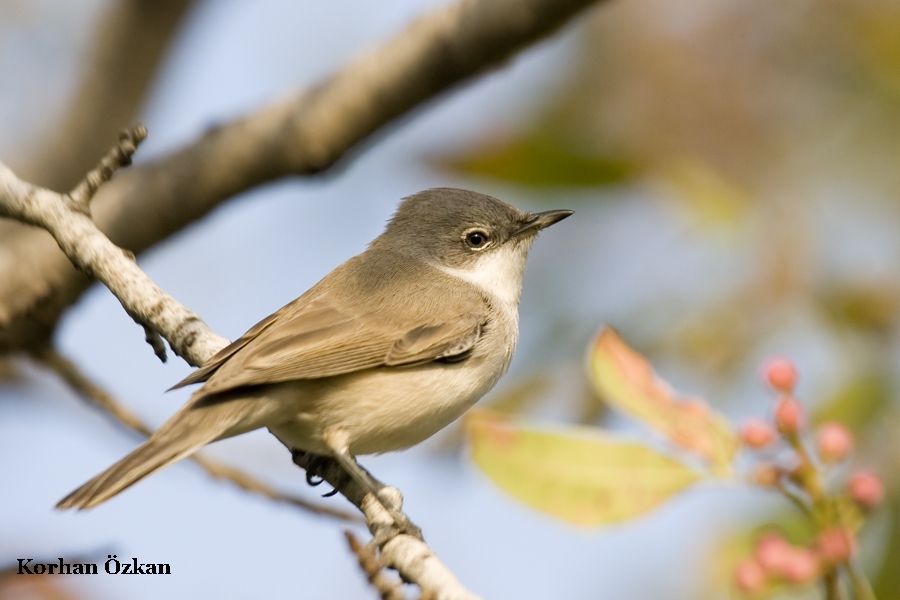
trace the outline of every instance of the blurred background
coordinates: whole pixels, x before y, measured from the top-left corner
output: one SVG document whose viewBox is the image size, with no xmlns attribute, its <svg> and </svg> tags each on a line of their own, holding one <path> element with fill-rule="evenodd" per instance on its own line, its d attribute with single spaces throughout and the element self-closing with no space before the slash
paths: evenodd
<svg viewBox="0 0 900 600">
<path fill-rule="evenodd" d="M 818 420 L 839 417 L 857 434 L 856 460 L 878 470 L 891 496 L 862 531 L 862 561 L 880 599 L 900 598 L 900 420 L 898 416 L 900 275 L 900 2 L 893 0 L 754 1 L 618 0 L 586 13 L 577 23 L 488 76 L 433 102 L 325 177 L 277 181 L 230 200 L 209 216 L 143 254 L 138 261 L 156 282 L 230 339 L 298 295 L 377 236 L 400 198 L 427 187 L 452 186 L 479 190 L 529 210 L 572 208 L 578 214 L 542 235 L 532 251 L 521 307 L 521 341 L 510 373 L 483 402 L 548 423 L 587 423 L 644 435 L 607 410 L 588 385 L 583 356 L 603 323 L 611 324 L 681 391 L 703 397 L 735 421 L 772 411 L 757 368 L 773 352 L 793 357 L 801 369 L 800 397 Z M 340 533 L 345 524 L 241 492 L 184 461 L 96 509 L 82 514 L 54 512 L 54 502 L 131 450 L 140 440 L 83 402 L 53 376 L 23 359 L 15 361 L 0 384 L 0 567 L 21 558 L 85 557 L 101 564 L 109 554 L 171 564 L 171 576 L 135 578 L 101 575 L 15 583 L 14 598 L 374 597 Z M 428 543 L 470 589 L 486 598 L 717 598 L 730 597 L 729 575 L 751 531 L 790 518 L 790 505 L 780 497 L 740 485 L 695 487 L 641 519 L 603 528 L 581 529 L 537 512 L 502 493 L 472 466 L 456 425 L 417 448 L 361 461 L 379 477 L 404 491 L 406 511 L 424 529 Z M 206 0 L 191 3 L 139 103 L 139 118 L 151 132 L 136 162 L 169 153 L 217 123 L 254 111 L 280 97 L 313 84 L 440 2 L 423 0 L 313 2 Z M 22 176 L 41 180 L 38 165 L 60 151 L 59 127 L 75 100 L 92 45 L 112 0 L 3 0 L 0 8 L 0 158 Z M 151 424 L 159 425 L 187 399 L 189 391 L 162 392 L 191 370 L 177 357 L 162 365 L 143 341 L 143 334 L 104 287 L 95 286 L 66 315 L 57 332 L 57 348 Z M 217 443 L 205 452 L 284 489 L 315 498 L 283 447 L 265 432 Z M 340 496 L 324 502 L 350 507 Z M 89 165 L 110 145 L 104 140 Z"/>
</svg>

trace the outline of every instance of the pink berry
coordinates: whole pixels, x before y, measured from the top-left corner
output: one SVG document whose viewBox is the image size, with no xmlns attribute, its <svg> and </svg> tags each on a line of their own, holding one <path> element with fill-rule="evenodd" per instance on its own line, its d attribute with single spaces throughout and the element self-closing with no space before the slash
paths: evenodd
<svg viewBox="0 0 900 600">
<path fill-rule="evenodd" d="M 884 498 L 885 494 L 885 489 L 881 478 L 873 472 L 868 470 L 858 470 L 852 474 L 847 483 L 847 489 L 850 495 L 856 503 L 865 509 L 870 510 L 880 504 Z"/>
<path fill-rule="evenodd" d="M 793 551 L 792 547 L 784 538 L 777 534 L 770 533 L 763 536 L 758 542 L 755 551 L 755 558 L 767 573 L 781 575 L 785 573 Z"/>
<path fill-rule="evenodd" d="M 816 546 L 819 554 L 823 561 L 829 564 L 837 564 L 844 563 L 849 559 L 855 548 L 855 539 L 852 532 L 843 528 L 831 528 L 820 533 L 818 537 Z"/>
<path fill-rule="evenodd" d="M 804 409 L 797 399 L 789 395 L 784 395 L 779 399 L 775 414 L 775 421 L 779 430 L 785 433 L 797 433 L 802 426 L 805 416 Z"/>
<path fill-rule="evenodd" d="M 763 568 L 754 560 L 750 559 L 746 559 L 737 565 L 734 576 L 736 585 L 741 591 L 749 593 L 757 593 L 763 590 L 767 587 L 767 577 Z"/>
<path fill-rule="evenodd" d="M 820 427 L 817 433 L 816 441 L 820 459 L 825 463 L 834 463 L 839 462 L 845 458 L 853 448 L 854 442 L 852 433 L 842 424 L 838 422 L 827 422 Z"/>
<path fill-rule="evenodd" d="M 768 446 L 775 440 L 776 432 L 773 426 L 766 422 L 759 419 L 751 419 L 746 421 L 741 430 L 740 435 L 742 440 L 747 446 L 758 449 Z"/>
<path fill-rule="evenodd" d="M 808 548 L 792 548 L 784 573 L 785 578 L 792 583 L 798 585 L 807 583 L 814 579 L 819 573 L 820 565 L 819 559 L 816 553 Z"/>
<path fill-rule="evenodd" d="M 766 380 L 770 386 L 776 390 L 786 393 L 791 393 L 796 386 L 798 375 L 797 370 L 793 362 L 787 358 L 779 357 L 774 357 L 767 360 L 763 366 L 763 372 Z"/>
</svg>

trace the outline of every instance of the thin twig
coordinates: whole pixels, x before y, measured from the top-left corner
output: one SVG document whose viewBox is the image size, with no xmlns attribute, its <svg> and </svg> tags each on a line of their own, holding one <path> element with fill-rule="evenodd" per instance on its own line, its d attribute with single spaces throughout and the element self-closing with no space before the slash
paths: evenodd
<svg viewBox="0 0 900 600">
<path fill-rule="evenodd" d="M 851 558 L 847 563 L 847 570 L 853 587 L 855 600 L 877 600 L 873 588 L 865 575 L 859 567 L 856 561 Z"/>
<path fill-rule="evenodd" d="M 815 517 L 812 509 L 805 500 L 798 494 L 791 490 L 783 483 L 779 481 L 775 486 L 781 493 L 785 497 L 799 509 L 803 514 L 811 519 Z"/>
<path fill-rule="evenodd" d="M 153 350 L 155 355 L 164 363 L 167 362 L 167 351 L 162 337 L 156 332 L 146 325 L 143 325 L 145 333 L 145 341 L 150 345 Z"/>
<path fill-rule="evenodd" d="M 826 600 L 845 600 L 845 596 L 841 587 L 837 569 L 834 567 L 829 567 L 823 575 L 823 579 L 825 590 L 825 594 Z"/>
<path fill-rule="evenodd" d="M 69 194 L 74 203 L 86 211 L 90 201 L 100 186 L 110 180 L 115 172 L 121 168 L 131 165 L 133 155 L 142 141 L 146 139 L 148 133 L 146 128 L 141 124 L 120 133 L 118 143 L 109 151 L 95 168 L 91 170 Z"/>
<path fill-rule="evenodd" d="M 182 305 L 153 282 L 136 264 L 133 254 L 114 245 L 92 219 L 88 203 L 102 184 L 110 179 L 116 170 L 130 163 L 131 157 L 147 133 L 143 126 L 138 125 L 122 133 L 118 142 L 99 163 L 70 194 L 60 194 L 21 180 L 0 161 L 0 216 L 7 216 L 47 230 L 72 263 L 86 274 L 97 278 L 118 298 L 126 312 L 140 324 L 165 338 L 174 351 L 192 365 L 198 366 L 227 344 L 228 340 L 217 335 L 194 313 Z M 147 340 L 162 359 L 158 336 L 148 335 Z"/>
<path fill-rule="evenodd" d="M 100 12 L 100 17 L 90 33 L 90 48 L 79 65 L 79 79 L 59 120 L 45 128 L 47 134 L 41 139 L 35 156 L 22 167 L 22 175 L 51 189 L 61 190 L 73 187 L 93 165 L 94 159 L 105 151 L 120 129 L 133 122 L 155 81 L 159 69 L 169 54 L 170 45 L 198 0 L 162 0 L 142 1 L 128 0 L 105 3 Z"/>
<path fill-rule="evenodd" d="M 152 430 L 139 417 L 117 401 L 108 393 L 84 375 L 75 364 L 52 348 L 47 347 L 37 351 L 33 355 L 34 359 L 57 375 L 78 395 L 101 409 L 115 420 L 145 437 L 151 436 Z M 348 521 L 361 521 L 358 515 L 336 509 L 295 496 L 279 492 L 263 482 L 240 470 L 201 455 L 196 454 L 189 457 L 212 477 L 228 481 L 245 491 L 261 495 L 273 501 L 292 505 L 314 513 Z"/>
<path fill-rule="evenodd" d="M 359 541 L 351 531 L 347 530 L 344 533 L 351 551 L 356 555 L 359 564 L 371 585 L 375 588 L 382 600 L 404 600 L 401 581 L 392 580 L 385 575 L 383 565 L 379 562 L 375 550 Z"/>
</svg>

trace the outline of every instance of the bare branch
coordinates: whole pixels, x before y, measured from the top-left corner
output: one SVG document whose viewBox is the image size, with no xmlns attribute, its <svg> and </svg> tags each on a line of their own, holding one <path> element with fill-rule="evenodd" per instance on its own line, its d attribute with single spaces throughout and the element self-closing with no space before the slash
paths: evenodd
<svg viewBox="0 0 900 600">
<path fill-rule="evenodd" d="M 145 340 L 151 347 L 154 351 L 155 354 L 164 364 L 167 360 L 167 354 L 165 345 L 159 334 L 154 331 L 148 326 L 144 325 L 145 336 Z"/>
<path fill-rule="evenodd" d="M 87 204 L 100 184 L 109 179 L 117 169 L 129 163 L 132 155 L 146 135 L 146 128 L 138 126 L 123 133 L 119 142 L 71 194 L 63 195 L 23 182 L 6 166 L 0 163 L 0 214 L 43 228 L 50 232 L 68 258 L 85 273 L 94 276 L 106 285 L 119 300 L 127 312 L 141 324 L 167 339 L 175 352 L 192 365 L 198 366 L 229 342 L 211 331 L 203 321 L 156 285 L 137 265 L 132 254 L 117 247 L 99 230 L 91 219 Z M 151 335 L 146 337 L 159 355 L 155 337 Z"/>
<path fill-rule="evenodd" d="M 326 481 L 363 512 L 368 528 L 376 540 L 385 540 L 381 547 L 380 561 L 384 566 L 397 570 L 404 581 L 413 582 L 421 588 L 423 596 L 431 597 L 435 600 L 477 600 L 477 596 L 468 591 L 422 540 L 407 534 L 393 535 L 394 522 L 392 517 L 377 499 L 363 490 L 334 460 L 300 451 L 293 451 L 293 461 L 310 475 Z M 396 496 L 395 506 L 401 506 L 402 500 L 400 492 L 394 488 L 385 488 Z"/>
<path fill-rule="evenodd" d="M 147 130 L 143 125 L 139 125 L 129 130 L 125 130 L 120 133 L 118 142 L 101 161 L 98 166 L 91 170 L 69 194 L 69 196 L 76 206 L 86 211 L 94 195 L 101 185 L 109 181 L 117 170 L 125 166 L 131 165 L 131 160 L 139 144 L 147 137 Z"/>
<path fill-rule="evenodd" d="M 383 566 L 378 560 L 375 550 L 359 541 L 350 530 L 344 532 L 351 551 L 355 554 L 360 566 L 370 583 L 376 590 L 382 600 L 405 600 L 400 581 L 392 581 L 383 573 Z"/>
<path fill-rule="evenodd" d="M 60 377 L 75 393 L 92 404 L 100 408 L 117 422 L 123 424 L 146 438 L 153 432 L 138 416 L 120 403 L 101 387 L 84 375 L 74 363 L 50 347 L 46 347 L 32 354 L 33 358 Z M 295 496 L 279 492 L 261 481 L 240 470 L 198 454 L 188 457 L 199 465 L 212 477 L 230 482 L 245 491 L 257 494 L 276 502 L 292 505 L 313 513 L 348 521 L 359 521 L 359 516 Z"/>
<path fill-rule="evenodd" d="M 385 126 L 465 80 L 499 66 L 515 52 L 548 35 L 595 0 L 463 0 L 425 15 L 384 45 L 368 53 L 310 91 L 209 131 L 194 143 L 156 161 L 130 169 L 99 191 L 92 207 L 96 224 L 118 245 L 138 253 L 209 212 L 220 202 L 252 187 L 288 175 L 314 174 L 328 168 Z M 16 260 L 0 261 L 0 349 L 27 347 L 49 337 L 60 315 L 89 285 L 37 231 L 7 239 L 3 251 Z"/>
<path fill-rule="evenodd" d="M 92 35 L 93 44 L 72 100 L 60 122 L 49 129 L 47 137 L 39 145 L 40 151 L 16 169 L 22 178 L 54 190 L 64 190 L 73 187 L 115 138 L 118 131 L 134 122 L 140 107 L 171 42 L 185 16 L 196 2 L 192 0 L 119 0 L 110 3 Z M 92 281 L 72 266 L 48 236 L 14 221 L 0 220 L 0 260 L 4 293 L 10 293 L 11 305 L 0 300 L 0 339 L 0 352 L 14 348 L 27 349 L 46 344 L 61 311 L 76 300 Z M 11 330 L 3 328 L 14 315 L 28 312 L 28 319 L 18 321 Z M 35 272 L 36 265 L 43 265 L 44 272 Z M 11 244 L 12 240 L 20 240 L 22 244 Z"/>
</svg>

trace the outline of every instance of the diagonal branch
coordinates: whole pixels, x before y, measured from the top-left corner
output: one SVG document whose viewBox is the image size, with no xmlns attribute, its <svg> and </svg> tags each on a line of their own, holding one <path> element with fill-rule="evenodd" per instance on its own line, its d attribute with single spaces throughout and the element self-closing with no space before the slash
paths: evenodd
<svg viewBox="0 0 900 600">
<path fill-rule="evenodd" d="M 159 356 L 161 345 L 155 334 L 165 337 L 175 352 L 192 365 L 198 366 L 229 342 L 213 332 L 203 321 L 156 285 L 137 265 L 132 254 L 114 245 L 97 227 L 92 220 L 89 202 L 99 187 L 111 178 L 115 171 L 131 163 L 131 157 L 148 132 L 140 125 L 122 133 L 119 142 L 70 194 L 60 194 L 22 181 L 0 161 L 0 214 L 48 230 L 74 265 L 103 282 L 120 301 L 128 314 L 148 329 L 147 338 Z"/>
<path fill-rule="evenodd" d="M 391 581 L 383 572 L 383 566 L 379 561 L 374 549 L 361 543 L 352 532 L 348 530 L 344 532 L 351 551 L 356 555 L 359 564 L 369 582 L 375 589 L 382 600 L 404 600 L 404 595 L 399 581 Z"/>
<path fill-rule="evenodd" d="M 102 388 L 83 374 L 75 364 L 52 348 L 46 347 L 35 352 L 33 358 L 60 377 L 75 393 L 99 408 L 118 422 L 125 425 L 130 429 L 146 437 L 153 432 L 141 419 Z M 353 514 L 309 501 L 300 497 L 282 493 L 244 472 L 201 455 L 195 454 L 189 458 L 199 465 L 213 478 L 227 480 L 245 491 L 261 495 L 275 502 L 289 504 L 317 514 L 355 522 L 360 518 Z"/>
<path fill-rule="evenodd" d="M 390 124 L 465 81 L 500 66 L 515 53 L 550 34 L 596 0 L 462 0 L 424 15 L 383 45 L 369 52 L 308 92 L 274 104 L 242 118 L 218 126 L 184 148 L 122 174 L 100 191 L 93 205 L 95 221 L 114 243 L 139 253 L 209 212 L 221 202 L 260 184 L 291 175 L 310 175 L 328 168 Z M 4 241 L 4 254 L 15 259 L 0 262 L 0 351 L 44 343 L 49 338 L 61 313 L 81 295 L 90 282 L 78 274 L 39 232 L 26 232 Z"/>
<path fill-rule="evenodd" d="M 382 540 L 380 550 L 380 563 L 399 572 L 403 580 L 417 584 L 422 589 L 422 596 L 436 600 L 478 600 L 477 596 L 468 591 L 422 540 L 407 534 L 394 535 L 391 531 L 394 526 L 394 520 L 377 498 L 369 494 L 340 467 L 337 462 L 331 459 L 295 450 L 292 454 L 294 463 L 307 471 L 308 476 L 316 477 L 326 481 L 358 508 L 365 515 L 366 523 L 375 540 Z M 387 488 L 397 497 L 396 506 L 400 506 L 402 502 L 400 492 L 394 488 Z"/>
</svg>

